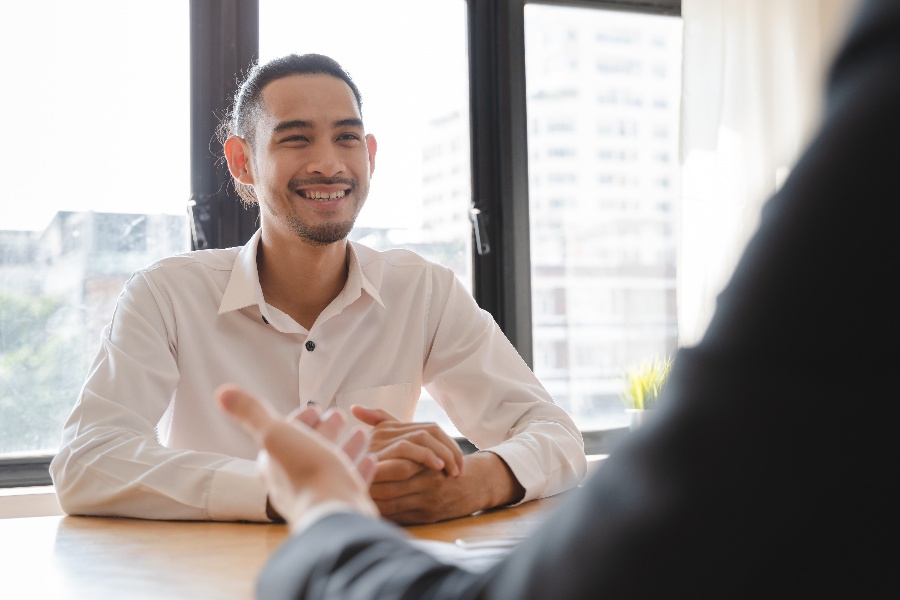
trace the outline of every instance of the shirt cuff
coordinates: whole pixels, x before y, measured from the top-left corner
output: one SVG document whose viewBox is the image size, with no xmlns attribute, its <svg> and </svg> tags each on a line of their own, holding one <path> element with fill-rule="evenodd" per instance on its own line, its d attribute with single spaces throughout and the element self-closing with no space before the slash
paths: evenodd
<svg viewBox="0 0 900 600">
<path fill-rule="evenodd" d="M 271 522 L 266 513 L 267 489 L 259 474 L 255 461 L 239 459 L 235 459 L 216 469 L 209 491 L 208 508 L 209 518 L 213 520 L 230 521 L 242 520 L 260 522 Z"/>
</svg>

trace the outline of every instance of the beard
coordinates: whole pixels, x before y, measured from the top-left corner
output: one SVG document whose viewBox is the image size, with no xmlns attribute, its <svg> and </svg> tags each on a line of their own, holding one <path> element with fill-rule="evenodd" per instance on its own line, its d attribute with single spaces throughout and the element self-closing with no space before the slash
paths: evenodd
<svg viewBox="0 0 900 600">
<path fill-rule="evenodd" d="M 347 237 L 352 229 L 356 219 L 346 221 L 339 223 L 333 223 L 316 226 L 310 226 L 297 219 L 292 219 L 291 226 L 294 231 L 298 236 L 313 245 L 320 246 L 330 245 Z"/>
<path fill-rule="evenodd" d="M 313 245 L 320 246 L 330 245 L 347 237 L 354 226 L 356 215 L 359 213 L 358 208 L 352 218 L 342 222 L 313 225 L 305 222 L 295 214 L 290 215 L 288 221 L 290 227 L 298 237 Z"/>
<path fill-rule="evenodd" d="M 317 225 L 307 222 L 293 210 L 282 215 L 271 202 L 266 201 L 266 206 L 271 214 L 277 218 L 283 218 L 294 233 L 303 240 L 315 246 L 326 246 L 344 239 L 348 236 L 354 225 L 357 217 L 368 194 L 369 186 L 368 181 L 364 188 L 360 189 L 358 181 L 354 178 L 333 178 L 310 180 L 292 179 L 287 186 L 291 191 L 305 185 L 342 183 L 350 187 L 349 193 L 355 198 L 355 204 L 352 216 L 345 221 L 326 223 Z M 295 192 L 290 192 L 291 198 Z M 289 201 L 288 206 L 293 206 Z"/>
</svg>

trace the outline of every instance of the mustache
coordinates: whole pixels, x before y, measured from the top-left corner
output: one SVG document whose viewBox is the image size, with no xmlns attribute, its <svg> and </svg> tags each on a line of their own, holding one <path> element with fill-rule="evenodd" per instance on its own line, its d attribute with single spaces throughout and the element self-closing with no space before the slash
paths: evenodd
<svg viewBox="0 0 900 600">
<path fill-rule="evenodd" d="M 358 188 L 358 182 L 355 178 L 335 177 L 328 178 L 324 177 L 319 177 L 315 178 L 293 178 L 289 181 L 288 185 L 290 189 L 296 189 L 302 187 L 313 185 L 333 185 L 340 184 L 345 185 L 354 190 Z"/>
</svg>

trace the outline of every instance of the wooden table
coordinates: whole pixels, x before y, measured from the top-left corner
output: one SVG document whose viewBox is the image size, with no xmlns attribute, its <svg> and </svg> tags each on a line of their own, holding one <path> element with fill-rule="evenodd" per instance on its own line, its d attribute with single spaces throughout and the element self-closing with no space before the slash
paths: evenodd
<svg viewBox="0 0 900 600">
<path fill-rule="evenodd" d="M 113 518 L 55 516 L 0 519 L 0 599 L 84 600 L 179 600 L 252 599 L 255 578 L 265 561 L 289 534 L 285 525 L 241 523 L 160 521 Z M 431 525 L 405 527 L 409 534 L 420 539 L 452 542 L 456 539 L 477 536 L 510 537 L 534 527 L 547 508 L 558 500 L 554 497 Z"/>
</svg>

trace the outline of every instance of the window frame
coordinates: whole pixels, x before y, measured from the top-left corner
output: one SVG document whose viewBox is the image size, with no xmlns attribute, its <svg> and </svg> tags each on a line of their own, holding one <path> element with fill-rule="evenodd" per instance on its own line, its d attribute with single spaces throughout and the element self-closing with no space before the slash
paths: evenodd
<svg viewBox="0 0 900 600">
<path fill-rule="evenodd" d="M 530 245 L 524 21 L 525 4 L 532 4 L 628 11 L 670 16 L 681 16 L 681 0 L 468 0 L 469 14 L 470 121 L 471 128 L 473 204 L 480 211 L 491 249 L 486 255 L 473 255 L 473 295 L 480 306 L 491 314 L 531 369 L 533 364 Z M 582 432 L 586 454 L 607 454 L 629 431 L 627 427 Z"/>
<path fill-rule="evenodd" d="M 533 367 L 532 325 L 527 154 L 527 122 L 525 88 L 524 7 L 528 3 L 681 16 L 681 0 L 467 0 L 469 55 L 472 206 L 480 211 L 481 233 L 491 248 L 484 255 L 473 250 L 473 295 L 480 306 L 490 313 L 529 366 Z M 216 151 L 215 132 L 221 115 L 231 102 L 237 84 L 235 75 L 259 57 L 259 0 L 190 0 L 190 104 L 191 184 L 189 210 L 192 233 L 192 249 L 227 247 L 245 244 L 258 226 L 258 209 L 245 207 L 235 192 L 228 169 Z M 51 457 L 33 455 L 0 460 L 0 488 L 51 485 L 48 468 Z M 606 454 L 627 432 L 627 428 L 583 432 L 587 454 Z M 475 449 L 465 440 L 459 440 L 466 451 Z"/>
<path fill-rule="evenodd" d="M 483 255 L 475 254 L 473 264 L 473 294 L 479 305 L 490 313 L 529 366 L 533 368 L 530 248 L 524 22 L 524 8 L 527 3 L 637 12 L 677 16 L 681 14 L 681 0 L 468 0 L 469 12 L 470 109 L 473 203 L 483 218 L 491 251 Z"/>
</svg>

